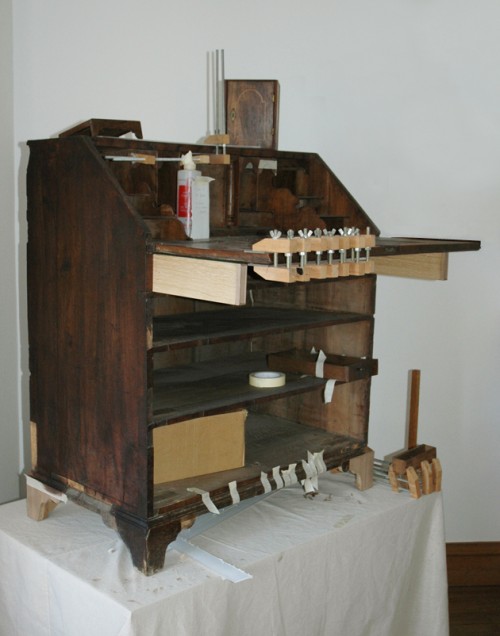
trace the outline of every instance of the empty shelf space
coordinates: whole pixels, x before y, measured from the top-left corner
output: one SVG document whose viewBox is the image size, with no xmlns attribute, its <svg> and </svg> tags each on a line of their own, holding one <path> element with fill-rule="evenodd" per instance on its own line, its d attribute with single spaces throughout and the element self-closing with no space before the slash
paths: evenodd
<svg viewBox="0 0 500 636">
<path fill-rule="evenodd" d="M 264 493 L 264 488 L 260 474 L 265 473 L 273 490 L 279 487 L 273 476 L 273 470 L 288 469 L 291 464 L 296 464 L 295 472 L 298 479 L 304 479 L 305 473 L 301 462 L 308 459 L 308 453 L 323 453 L 323 460 L 328 470 L 341 465 L 344 461 L 361 453 L 364 444 L 358 440 L 280 418 L 250 412 L 246 422 L 246 461 L 244 467 L 167 483 L 159 484 L 155 487 L 155 509 L 158 513 L 176 516 L 176 510 L 180 510 L 184 513 L 200 514 L 207 511 L 199 496 L 187 490 L 194 488 L 209 492 L 212 500 L 219 508 L 230 505 L 232 501 L 228 484 L 236 480 L 239 496 L 243 499 Z"/>
<path fill-rule="evenodd" d="M 369 316 L 347 312 L 339 312 L 293 309 L 287 308 L 281 309 L 265 307 L 241 307 L 230 309 L 155 317 L 154 324 L 153 351 L 156 351 L 220 343 L 240 339 L 307 328 L 311 328 L 371 319 Z"/>
<path fill-rule="evenodd" d="M 286 375 L 286 382 L 284 386 L 273 388 L 256 388 L 249 385 L 249 373 L 267 369 L 265 354 L 251 353 L 240 357 L 196 363 L 181 367 L 174 367 L 156 371 L 154 377 L 153 408 L 153 417 L 152 426 L 181 421 L 245 407 L 254 403 L 315 389 L 325 383 L 323 379 L 290 373 Z"/>
</svg>

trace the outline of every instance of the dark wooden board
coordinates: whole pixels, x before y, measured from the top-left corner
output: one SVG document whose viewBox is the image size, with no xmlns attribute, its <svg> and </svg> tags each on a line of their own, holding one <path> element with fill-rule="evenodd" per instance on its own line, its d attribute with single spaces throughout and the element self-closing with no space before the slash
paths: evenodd
<svg viewBox="0 0 500 636">
<path fill-rule="evenodd" d="M 376 246 L 372 248 L 371 255 L 376 256 L 383 256 L 432 253 L 470 251 L 475 251 L 479 250 L 481 245 L 480 241 L 474 240 L 438 239 L 399 237 L 377 237 L 376 242 Z"/>
<path fill-rule="evenodd" d="M 252 251 L 252 245 L 261 240 L 264 236 L 252 235 L 241 237 L 215 237 L 208 240 L 171 242 L 167 241 L 156 241 L 154 248 L 156 253 L 160 253 L 221 260 L 227 260 L 251 264 L 269 264 L 273 261 L 268 252 Z M 376 246 L 371 249 L 371 256 L 383 256 L 430 253 L 470 251 L 480 250 L 480 241 L 471 240 L 409 238 L 377 237 Z"/>
<path fill-rule="evenodd" d="M 154 323 L 154 347 L 155 351 L 185 347 L 191 347 L 216 343 L 237 339 L 307 328 L 311 328 L 367 320 L 369 316 L 347 312 L 334 312 L 272 308 L 266 307 L 249 307 L 245 306 L 217 311 L 202 312 L 156 317 Z"/>
<path fill-rule="evenodd" d="M 323 378 L 334 379 L 341 382 L 348 382 L 377 375 L 378 369 L 378 361 L 368 357 L 364 358 L 331 354 L 325 354 L 326 358 L 323 364 Z M 268 365 L 270 369 L 277 371 L 307 374 L 314 376 L 316 372 L 316 362 L 318 358 L 318 353 L 296 350 L 273 353 L 267 356 Z"/>
</svg>

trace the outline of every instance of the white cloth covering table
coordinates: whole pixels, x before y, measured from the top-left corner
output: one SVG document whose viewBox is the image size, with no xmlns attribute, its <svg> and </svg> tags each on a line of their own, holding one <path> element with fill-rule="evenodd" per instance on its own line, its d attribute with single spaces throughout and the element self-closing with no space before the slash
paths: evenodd
<svg viewBox="0 0 500 636">
<path fill-rule="evenodd" d="M 446 636 L 448 632 L 447 582 L 441 493 L 434 493 L 413 501 L 407 492 L 394 493 L 383 482 L 364 492 L 355 489 L 353 476 L 324 474 L 319 478 L 320 492 L 314 499 L 305 498 L 300 487 L 284 488 L 225 519 L 222 512 L 219 523 L 191 540 L 195 545 L 252 575 L 251 579 L 234 584 L 177 551 L 168 549 L 164 570 L 148 578 L 133 568 L 127 549 L 113 530 L 105 526 L 100 516 L 73 504 L 60 504 L 45 521 L 36 522 L 26 517 L 25 500 L 0 506 L 0 636 L 291 636 L 307 634 L 314 636 Z"/>
</svg>

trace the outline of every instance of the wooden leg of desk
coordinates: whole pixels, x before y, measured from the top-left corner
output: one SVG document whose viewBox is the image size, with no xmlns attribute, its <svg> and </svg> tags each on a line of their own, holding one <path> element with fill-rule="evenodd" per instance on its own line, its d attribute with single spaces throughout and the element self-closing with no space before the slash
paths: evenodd
<svg viewBox="0 0 500 636">
<path fill-rule="evenodd" d="M 151 527 L 138 521 L 116 514 L 116 521 L 117 529 L 122 539 L 129 550 L 134 566 L 145 575 L 151 575 L 163 568 L 167 546 L 175 539 L 181 530 L 181 522 L 177 521 L 157 525 Z"/>
<path fill-rule="evenodd" d="M 27 487 L 27 515 L 32 519 L 38 521 L 46 519 L 50 513 L 60 502 L 54 499 L 48 494 L 29 485 Z"/>
<path fill-rule="evenodd" d="M 356 475 L 356 487 L 360 490 L 365 490 L 373 486 L 373 473 L 374 451 L 369 448 L 365 448 L 363 454 L 349 460 L 349 471 Z"/>
</svg>

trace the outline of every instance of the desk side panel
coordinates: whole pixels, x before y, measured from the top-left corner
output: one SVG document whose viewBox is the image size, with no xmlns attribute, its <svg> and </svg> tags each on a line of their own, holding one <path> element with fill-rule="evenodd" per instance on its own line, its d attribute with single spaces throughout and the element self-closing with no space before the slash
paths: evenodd
<svg viewBox="0 0 500 636">
<path fill-rule="evenodd" d="M 36 453 L 34 475 L 54 485 L 66 484 L 123 507 L 136 514 L 145 514 L 147 502 L 147 332 L 150 321 L 147 314 L 147 263 L 145 229 L 128 204 L 121 189 L 88 138 L 78 137 L 31 143 L 28 173 L 28 319 L 29 323 L 31 420 L 36 431 Z"/>
</svg>

